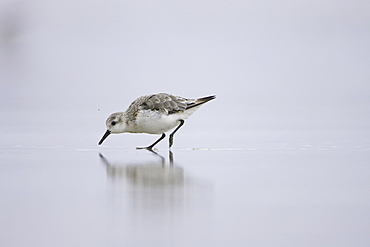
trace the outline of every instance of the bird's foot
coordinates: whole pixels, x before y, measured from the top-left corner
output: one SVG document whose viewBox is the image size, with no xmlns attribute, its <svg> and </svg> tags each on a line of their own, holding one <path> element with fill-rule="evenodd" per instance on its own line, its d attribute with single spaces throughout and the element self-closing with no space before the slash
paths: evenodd
<svg viewBox="0 0 370 247">
<path fill-rule="evenodd" d="M 137 150 L 140 150 L 145 149 L 149 151 L 154 151 L 153 148 L 153 146 L 149 146 L 147 147 L 136 147 Z"/>
</svg>

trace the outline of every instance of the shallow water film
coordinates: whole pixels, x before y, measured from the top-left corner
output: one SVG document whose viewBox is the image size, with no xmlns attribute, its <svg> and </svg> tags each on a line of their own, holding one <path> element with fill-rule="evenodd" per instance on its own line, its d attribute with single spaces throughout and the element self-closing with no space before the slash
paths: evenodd
<svg viewBox="0 0 370 247">
<path fill-rule="evenodd" d="M 368 141 L 358 146 L 345 140 L 341 147 L 338 142 L 331 143 L 299 142 L 270 143 L 262 145 L 191 148 L 191 139 L 179 134 L 177 142 L 188 143 L 190 147 L 174 148 L 170 151 L 164 147 L 154 152 L 119 146 L 90 147 L 56 146 L 8 146 L 3 144 L 0 150 L 1 211 L 2 241 L 7 246 L 221 246 L 261 245 L 266 246 L 366 246 L 369 239 L 368 230 L 370 218 L 369 211 L 369 172 L 370 147 Z"/>
<path fill-rule="evenodd" d="M 340 1 L 325 0 L 295 1 L 291 0 L 273 1 L 242 0 L 218 1 L 172 1 L 126 0 L 120 1 L 78 0 L 44 1 L 0 0 L 0 245 L 6 247 L 74 246 L 103 247 L 205 247 L 274 246 L 295 247 L 368 247 L 370 242 L 370 48 L 370 4 L 362 0 Z M 152 144 L 160 136 L 143 134 L 110 134 L 101 146 L 97 144 L 106 131 L 105 121 L 110 114 L 124 111 L 136 97 L 160 92 L 192 98 L 216 95 L 216 99 L 205 104 L 187 120 L 175 135 L 173 148 L 168 150 L 168 136 L 158 144 L 153 152 L 134 149 Z"/>
</svg>

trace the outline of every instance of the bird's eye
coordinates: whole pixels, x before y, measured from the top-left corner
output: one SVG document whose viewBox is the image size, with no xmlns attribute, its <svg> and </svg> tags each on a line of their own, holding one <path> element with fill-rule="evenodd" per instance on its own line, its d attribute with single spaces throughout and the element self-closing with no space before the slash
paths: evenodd
<svg viewBox="0 0 370 247">
<path fill-rule="evenodd" d="M 116 123 L 116 121 L 112 121 L 111 124 L 113 127 Z"/>
</svg>

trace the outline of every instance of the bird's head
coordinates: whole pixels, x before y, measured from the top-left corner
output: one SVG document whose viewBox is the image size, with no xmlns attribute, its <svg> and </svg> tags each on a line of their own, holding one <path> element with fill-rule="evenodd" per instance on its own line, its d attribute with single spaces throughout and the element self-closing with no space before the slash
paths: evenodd
<svg viewBox="0 0 370 247">
<path fill-rule="evenodd" d="M 98 144 L 101 145 L 106 138 L 112 133 L 121 133 L 125 132 L 127 124 L 126 123 L 126 119 L 123 113 L 124 112 L 119 112 L 111 114 L 108 118 L 107 117 L 106 124 L 107 130 L 101 139 Z"/>
</svg>

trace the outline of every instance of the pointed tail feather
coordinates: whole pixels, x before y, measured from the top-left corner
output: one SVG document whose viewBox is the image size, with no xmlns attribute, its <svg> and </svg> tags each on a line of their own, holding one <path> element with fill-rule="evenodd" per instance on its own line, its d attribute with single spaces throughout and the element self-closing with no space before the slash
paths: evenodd
<svg viewBox="0 0 370 247">
<path fill-rule="evenodd" d="M 205 103 L 216 98 L 216 95 L 211 95 L 213 96 L 209 96 L 201 98 L 196 99 L 195 101 L 189 104 L 187 104 L 187 109 L 189 109 L 195 107 L 196 107 Z"/>
<path fill-rule="evenodd" d="M 208 101 L 212 100 L 216 98 L 216 95 L 211 95 L 213 96 L 209 96 L 197 99 L 196 101 L 203 101 L 204 103 Z"/>
</svg>

